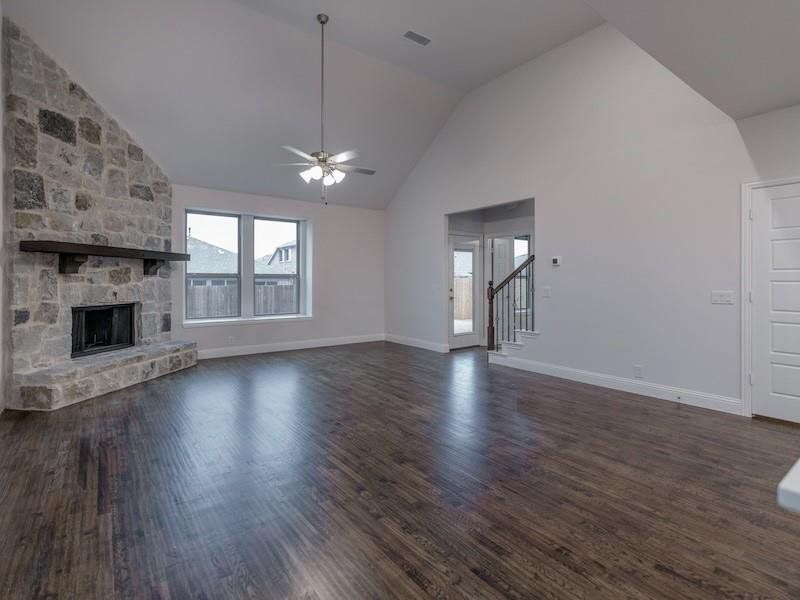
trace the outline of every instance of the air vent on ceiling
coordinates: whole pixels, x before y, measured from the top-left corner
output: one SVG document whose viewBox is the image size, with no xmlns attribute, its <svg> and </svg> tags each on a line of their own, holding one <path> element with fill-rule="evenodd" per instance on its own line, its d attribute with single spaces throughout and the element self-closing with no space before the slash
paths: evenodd
<svg viewBox="0 0 800 600">
<path fill-rule="evenodd" d="M 420 34 L 410 30 L 404 34 L 404 37 L 422 46 L 427 46 L 431 41 L 430 39 Z"/>
</svg>

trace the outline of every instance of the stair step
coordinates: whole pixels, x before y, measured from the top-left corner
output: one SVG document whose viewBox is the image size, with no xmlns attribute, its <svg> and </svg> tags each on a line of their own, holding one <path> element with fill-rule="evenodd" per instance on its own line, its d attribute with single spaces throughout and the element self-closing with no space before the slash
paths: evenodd
<svg viewBox="0 0 800 600">
<path fill-rule="evenodd" d="M 516 330 L 518 337 L 529 338 L 531 338 L 538 337 L 539 333 L 538 331 L 524 330 Z"/>
</svg>

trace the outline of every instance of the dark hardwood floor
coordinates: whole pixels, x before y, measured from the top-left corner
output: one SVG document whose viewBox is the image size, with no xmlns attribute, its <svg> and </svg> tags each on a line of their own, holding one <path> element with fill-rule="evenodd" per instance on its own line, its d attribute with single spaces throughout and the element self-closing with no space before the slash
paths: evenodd
<svg viewBox="0 0 800 600">
<path fill-rule="evenodd" d="M 193 369 L 49 414 L 4 413 L 0 418 L 0 598 L 448 598 L 800 598 L 800 516 L 781 511 L 775 504 L 776 484 L 800 454 L 800 429 L 701 410 L 486 364 L 485 352 L 475 350 L 443 355 L 385 343 L 206 361 Z"/>
</svg>

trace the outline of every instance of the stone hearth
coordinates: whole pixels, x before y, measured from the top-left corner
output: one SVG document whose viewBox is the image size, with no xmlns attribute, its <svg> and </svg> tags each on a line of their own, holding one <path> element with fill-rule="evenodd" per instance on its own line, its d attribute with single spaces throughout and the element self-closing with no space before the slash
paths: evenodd
<svg viewBox="0 0 800 600">
<path fill-rule="evenodd" d="M 12 384 L 8 408 L 50 410 L 196 364 L 194 344 L 171 341 L 172 308 L 169 265 L 163 266 L 155 276 L 145 276 L 141 259 L 92 256 L 75 273 L 59 274 L 58 254 L 20 251 L 19 244 L 23 240 L 54 241 L 156 251 L 171 251 L 172 188 L 165 174 L 144 150 L 76 81 L 12 22 L 4 18 L 3 57 L 6 103 L 4 130 L 7 236 L 5 255 L 11 310 L 4 317 L 10 331 Z M 73 307 L 128 304 L 136 305 L 135 346 L 72 360 Z"/>
<path fill-rule="evenodd" d="M 193 366 L 198 361 L 195 342 L 162 342 L 79 358 L 48 368 L 17 374 L 14 383 L 18 391 L 17 402 L 8 407 L 25 410 L 53 410 Z"/>
</svg>

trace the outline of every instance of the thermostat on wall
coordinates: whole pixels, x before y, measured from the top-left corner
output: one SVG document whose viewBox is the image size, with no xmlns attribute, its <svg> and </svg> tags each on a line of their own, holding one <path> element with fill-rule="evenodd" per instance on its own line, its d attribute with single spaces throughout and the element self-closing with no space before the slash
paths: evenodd
<svg viewBox="0 0 800 600">
<path fill-rule="evenodd" d="M 561 266 L 562 258 L 563 257 L 557 256 L 556 256 L 552 258 L 552 265 L 553 267 L 557 267 Z"/>
</svg>

